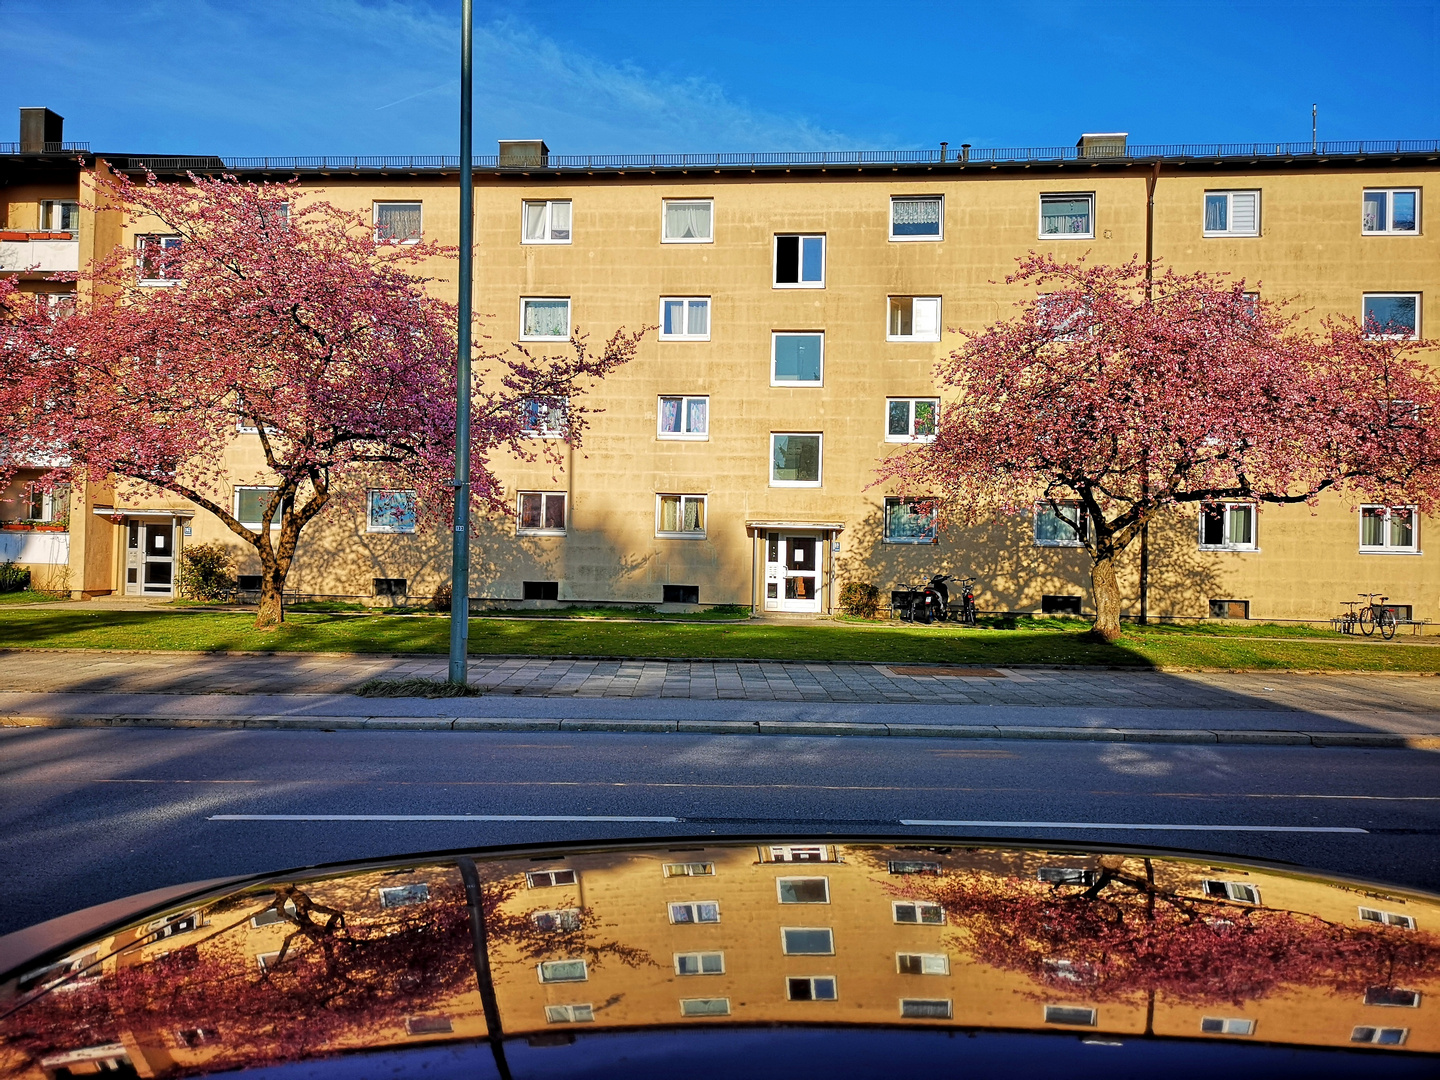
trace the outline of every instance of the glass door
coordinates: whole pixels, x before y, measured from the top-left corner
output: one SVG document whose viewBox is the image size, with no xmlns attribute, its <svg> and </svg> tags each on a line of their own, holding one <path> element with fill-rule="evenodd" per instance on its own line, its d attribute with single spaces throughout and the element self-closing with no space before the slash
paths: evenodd
<svg viewBox="0 0 1440 1080">
<path fill-rule="evenodd" d="M 173 595 L 174 567 L 174 522 L 142 524 L 141 529 L 143 540 L 143 555 L 142 590 L 145 595 Z"/>
<path fill-rule="evenodd" d="M 766 577 L 765 610 L 795 612 L 821 612 L 821 577 L 819 565 L 821 537 L 817 534 L 768 533 L 766 539 Z"/>
</svg>

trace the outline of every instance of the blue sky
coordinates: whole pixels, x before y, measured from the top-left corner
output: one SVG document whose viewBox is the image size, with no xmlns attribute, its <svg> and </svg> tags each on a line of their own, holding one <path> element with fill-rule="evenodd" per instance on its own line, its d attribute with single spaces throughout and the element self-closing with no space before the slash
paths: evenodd
<svg viewBox="0 0 1440 1080">
<path fill-rule="evenodd" d="M 1249 0 L 1151 0 L 828 3 L 559 0 L 477 0 L 476 149 L 491 154 L 496 138 L 545 138 L 555 153 L 931 148 L 942 141 L 997 147 L 1072 145 L 1081 131 L 1129 131 L 1132 142 L 1309 140 L 1311 102 L 1319 102 L 1321 139 L 1432 138 L 1440 134 L 1440 12 L 1438 0 Z M 66 135 L 102 150 L 226 155 L 455 153 L 459 0 L 0 0 L 0 140 L 15 140 L 19 105 L 48 105 L 66 117 Z"/>
</svg>

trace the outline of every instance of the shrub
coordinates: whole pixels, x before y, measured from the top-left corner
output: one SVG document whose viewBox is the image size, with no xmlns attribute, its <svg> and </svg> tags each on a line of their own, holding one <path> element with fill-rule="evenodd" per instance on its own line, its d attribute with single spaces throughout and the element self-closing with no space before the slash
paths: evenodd
<svg viewBox="0 0 1440 1080">
<path fill-rule="evenodd" d="M 180 594 L 186 598 L 204 601 L 221 601 L 231 599 L 236 592 L 237 583 L 232 556 L 227 548 L 217 540 L 188 546 L 182 552 L 179 585 Z"/>
<path fill-rule="evenodd" d="M 430 605 L 435 612 L 449 612 L 452 606 L 452 588 L 450 582 L 444 582 L 437 587 Z"/>
<path fill-rule="evenodd" d="M 874 618 L 878 616 L 880 597 L 879 591 L 874 584 L 849 580 L 842 588 L 839 600 L 840 610 L 846 615 L 864 618 Z"/>
<path fill-rule="evenodd" d="M 19 592 L 29 589 L 31 580 L 31 571 L 27 568 L 16 566 L 12 560 L 0 564 L 0 593 Z"/>
</svg>

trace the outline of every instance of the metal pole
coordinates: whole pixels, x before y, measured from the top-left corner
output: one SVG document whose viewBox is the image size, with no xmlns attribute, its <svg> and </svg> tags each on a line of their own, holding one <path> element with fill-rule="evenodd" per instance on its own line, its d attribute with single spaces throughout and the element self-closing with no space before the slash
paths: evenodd
<svg viewBox="0 0 1440 1080">
<path fill-rule="evenodd" d="M 471 347 L 473 252 L 472 59 L 473 0 L 462 0 L 462 42 L 460 101 L 460 199 L 457 362 L 456 445 L 452 547 L 452 596 L 448 682 L 459 685 L 467 684 L 469 589 Z"/>
<path fill-rule="evenodd" d="M 1312 153 L 1318 153 L 1318 103 L 1312 103 Z"/>
</svg>

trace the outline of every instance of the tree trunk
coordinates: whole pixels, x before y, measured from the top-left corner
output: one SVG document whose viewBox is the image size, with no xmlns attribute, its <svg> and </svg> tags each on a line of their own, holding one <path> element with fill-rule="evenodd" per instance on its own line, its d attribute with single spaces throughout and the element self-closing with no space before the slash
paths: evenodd
<svg viewBox="0 0 1440 1080">
<path fill-rule="evenodd" d="M 1120 616 L 1120 596 L 1113 552 L 1103 551 L 1097 545 L 1092 568 L 1092 584 L 1096 614 L 1094 632 L 1107 641 L 1113 641 L 1121 637 Z"/>
<path fill-rule="evenodd" d="M 262 561 L 270 563 L 263 567 L 261 578 L 261 592 L 255 625 L 256 630 L 273 630 L 283 622 L 283 591 L 286 575 L 274 559 L 264 560 L 262 555 Z"/>
</svg>

